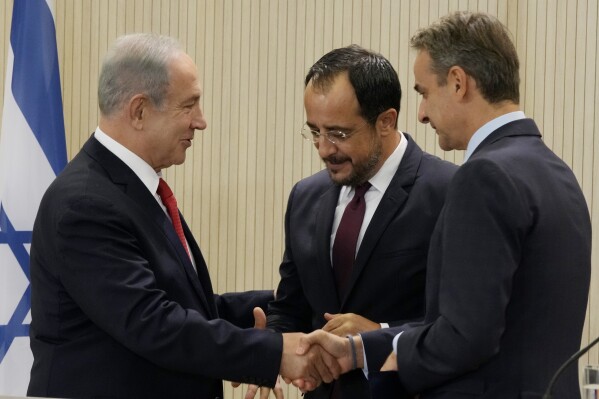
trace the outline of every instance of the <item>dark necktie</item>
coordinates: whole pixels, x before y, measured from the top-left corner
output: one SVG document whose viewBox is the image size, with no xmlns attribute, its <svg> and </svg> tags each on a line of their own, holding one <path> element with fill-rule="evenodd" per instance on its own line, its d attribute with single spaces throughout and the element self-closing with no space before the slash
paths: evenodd
<svg viewBox="0 0 599 399">
<path fill-rule="evenodd" d="M 189 257 L 189 252 L 185 238 L 179 214 L 176 200 L 172 191 L 166 182 L 161 178 L 160 178 L 158 187 L 157 192 L 166 208 L 169 215 L 172 221 L 174 229 Z"/>
<path fill-rule="evenodd" d="M 351 274 L 355 258 L 357 242 L 359 234 L 364 217 L 366 207 L 364 195 L 372 185 L 367 182 L 356 187 L 354 196 L 347 206 L 344 212 L 337 230 L 332 253 L 333 267 L 339 298 L 343 299 Z"/>
</svg>

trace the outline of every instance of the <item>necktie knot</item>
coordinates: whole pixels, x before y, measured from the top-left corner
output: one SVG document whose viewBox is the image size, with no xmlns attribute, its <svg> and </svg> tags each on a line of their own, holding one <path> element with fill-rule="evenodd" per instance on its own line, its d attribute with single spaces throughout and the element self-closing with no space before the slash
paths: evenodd
<svg viewBox="0 0 599 399">
<path fill-rule="evenodd" d="M 365 194 L 370 188 L 372 186 L 371 183 L 367 182 L 364 183 L 359 185 L 355 187 L 355 195 L 361 197 L 363 197 Z"/>
<path fill-rule="evenodd" d="M 367 182 L 360 185 L 356 186 L 354 192 L 354 196 L 348 205 L 349 206 L 353 209 L 355 210 L 360 204 L 362 202 L 366 192 L 370 189 L 371 185 L 369 182 Z"/>
<path fill-rule="evenodd" d="M 169 199 L 174 196 L 173 192 L 172 191 L 164 179 L 160 178 L 159 181 L 158 190 L 157 188 L 157 193 L 161 198 L 163 202 L 165 202 Z"/>
</svg>

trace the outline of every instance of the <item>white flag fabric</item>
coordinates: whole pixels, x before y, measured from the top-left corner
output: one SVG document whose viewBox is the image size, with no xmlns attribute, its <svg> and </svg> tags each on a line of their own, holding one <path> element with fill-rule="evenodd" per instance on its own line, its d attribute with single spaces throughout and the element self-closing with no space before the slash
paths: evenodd
<svg viewBox="0 0 599 399">
<path fill-rule="evenodd" d="M 25 396 L 30 377 L 30 372 L 33 359 L 29 344 L 30 304 L 29 255 L 33 223 L 43 194 L 51 182 L 66 164 L 66 148 L 53 8 L 53 0 L 14 0 L 10 39 L 6 69 L 4 104 L 0 137 L 0 394 Z"/>
</svg>

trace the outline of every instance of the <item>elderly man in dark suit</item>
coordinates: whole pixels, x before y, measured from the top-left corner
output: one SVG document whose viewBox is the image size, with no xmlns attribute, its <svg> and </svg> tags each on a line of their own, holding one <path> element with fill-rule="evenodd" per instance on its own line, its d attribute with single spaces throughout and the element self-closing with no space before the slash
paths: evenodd
<svg viewBox="0 0 599 399">
<path fill-rule="evenodd" d="M 375 332 L 353 337 L 355 353 L 350 339 L 341 339 L 319 332 L 305 341 L 321 343 L 338 356 L 346 369 L 367 365 L 370 370 L 378 370 L 393 346 L 394 350 L 383 366 L 384 374 L 369 375 L 381 398 L 418 394 L 420 398 L 478 398 L 501 399 L 540 398 L 555 371 L 580 345 L 590 278 L 591 226 L 585 198 L 571 169 L 544 144 L 536 124 L 519 110 L 519 64 L 517 54 L 506 28 L 494 17 L 480 13 L 457 12 L 415 34 L 410 43 L 418 52 L 414 66 L 415 88 L 422 97 L 418 117 L 436 130 L 441 149 L 466 149 L 465 161 L 454 176 L 432 238 L 428 259 L 426 317 L 421 325 L 401 326 L 385 333 Z M 554 388 L 555 398 L 580 398 L 577 367 L 567 369 Z M 393 384 L 377 384 L 386 376 L 390 376 Z"/>
<path fill-rule="evenodd" d="M 320 328 L 341 336 L 397 325 L 406 320 L 422 319 L 424 312 L 425 267 L 430 236 L 445 198 L 446 190 L 457 166 L 422 151 L 409 134 L 398 130 L 397 123 L 401 97 L 400 81 L 391 63 L 381 55 L 354 45 L 333 50 L 324 56 L 311 67 L 305 79 L 304 102 L 307 120 L 301 134 L 314 145 L 327 168 L 297 183 L 290 194 L 286 215 L 284 256 L 280 268 L 281 279 L 275 300 L 268 306 L 268 327 L 282 332 L 295 331 L 309 332 Z M 335 385 L 324 384 L 315 391 L 307 394 L 306 398 L 369 398 L 368 383 L 361 370 L 343 376 Z M 364 205 L 362 221 L 347 223 L 348 210 L 357 210 Z M 356 227 L 351 237 L 351 223 Z"/>
<path fill-rule="evenodd" d="M 273 293 L 251 292 L 235 295 L 214 295 L 207 268 L 199 248 L 177 207 L 172 192 L 161 176 L 161 170 L 184 161 L 196 129 L 203 130 L 207 126 L 200 105 L 201 91 L 196 68 L 192 60 L 172 38 L 142 34 L 120 37 L 104 59 L 99 84 L 100 123 L 96 131 L 47 191 L 41 203 L 34 227 L 31 254 L 32 306 L 31 343 L 34 359 L 28 394 L 36 396 L 123 398 L 223 398 L 222 379 L 269 385 L 273 385 L 278 373 L 293 379 L 304 375 L 315 384 L 322 379 L 329 381 L 334 375 L 327 370 L 336 363 L 324 364 L 318 352 L 302 359 L 294 354 L 299 336 L 241 327 L 252 327 L 252 306 L 265 306 Z"/>
</svg>

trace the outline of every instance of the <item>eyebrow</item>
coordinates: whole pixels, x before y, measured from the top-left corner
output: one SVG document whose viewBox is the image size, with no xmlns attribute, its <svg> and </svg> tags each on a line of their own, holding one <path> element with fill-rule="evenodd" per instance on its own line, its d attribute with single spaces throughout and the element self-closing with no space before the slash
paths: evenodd
<svg viewBox="0 0 599 399">
<path fill-rule="evenodd" d="M 418 93 L 422 93 L 423 90 L 420 85 L 416 83 L 414 86 L 414 90 L 418 92 Z"/>
<path fill-rule="evenodd" d="M 182 104 L 185 104 L 193 101 L 194 103 L 199 101 L 201 97 L 201 94 L 199 93 L 190 96 L 182 101 Z"/>
<path fill-rule="evenodd" d="M 333 126 L 323 126 L 324 129 L 328 131 L 348 131 L 354 129 L 346 126 L 331 125 Z M 316 130 L 317 127 L 313 124 L 307 121 L 306 124 L 311 129 Z"/>
</svg>

